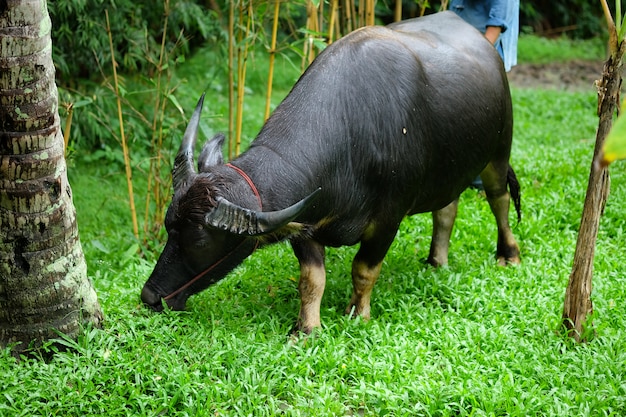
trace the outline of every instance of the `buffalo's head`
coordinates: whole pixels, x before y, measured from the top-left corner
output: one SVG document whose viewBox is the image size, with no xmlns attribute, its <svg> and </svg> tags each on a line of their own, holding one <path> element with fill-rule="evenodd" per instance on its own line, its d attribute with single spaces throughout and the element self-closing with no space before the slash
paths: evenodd
<svg viewBox="0 0 626 417">
<path fill-rule="evenodd" d="M 306 208 L 314 194 L 283 210 L 267 212 L 243 207 L 228 200 L 223 195 L 229 184 L 222 179 L 217 181 L 213 171 L 223 163 L 221 147 L 225 136 L 219 135 L 205 144 L 198 160 L 198 171 L 194 169 L 193 156 L 204 96 L 200 99 L 186 129 L 181 146 L 175 159 L 172 175 L 174 194 L 165 219 L 168 240 L 152 273 L 141 292 L 142 301 L 156 311 L 163 310 L 162 299 L 174 310 L 184 310 L 188 296 L 199 292 L 222 278 L 255 250 L 260 236 L 274 232 L 288 224 Z"/>
</svg>

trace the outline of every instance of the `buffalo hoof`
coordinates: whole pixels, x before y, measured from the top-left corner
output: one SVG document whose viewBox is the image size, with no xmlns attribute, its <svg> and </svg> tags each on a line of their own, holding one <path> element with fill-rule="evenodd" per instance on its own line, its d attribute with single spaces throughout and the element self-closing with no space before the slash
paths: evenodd
<svg viewBox="0 0 626 417">
<path fill-rule="evenodd" d="M 307 326 L 302 326 L 302 325 L 298 323 L 290 330 L 289 334 L 291 338 L 297 338 L 301 336 L 308 336 L 312 334 L 316 328 L 317 327 Z"/>
<path fill-rule="evenodd" d="M 507 244 L 502 244 L 501 245 L 499 241 L 497 252 L 496 251 L 497 262 L 499 266 L 515 265 L 519 265 L 521 262 L 519 245 L 515 242 Z"/>
<path fill-rule="evenodd" d="M 442 267 L 448 265 L 448 260 L 447 258 L 443 259 L 433 256 L 429 256 L 424 262 L 436 268 Z"/>
<path fill-rule="evenodd" d="M 305 345 L 309 339 L 314 338 L 321 329 L 321 327 L 300 328 L 297 324 L 291 329 L 288 335 L 288 343 L 291 345 Z"/>
<path fill-rule="evenodd" d="M 502 256 L 498 256 L 497 262 L 498 266 L 500 266 L 504 267 L 510 265 L 519 265 L 521 264 L 521 260 L 519 256 L 507 257 Z"/>
<path fill-rule="evenodd" d="M 360 308 L 355 304 L 351 303 L 345 308 L 344 315 L 351 319 L 355 319 L 359 318 L 367 323 L 371 318 L 371 313 L 369 305 Z"/>
</svg>

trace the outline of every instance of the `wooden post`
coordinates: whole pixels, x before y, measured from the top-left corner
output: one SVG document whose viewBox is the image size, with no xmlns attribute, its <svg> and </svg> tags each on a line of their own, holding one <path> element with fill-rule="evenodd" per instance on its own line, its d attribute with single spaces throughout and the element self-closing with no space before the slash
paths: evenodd
<svg viewBox="0 0 626 417">
<path fill-rule="evenodd" d="M 593 312 L 593 306 L 591 298 L 592 286 L 593 264 L 600 218 L 603 212 L 608 195 L 610 182 L 608 169 L 595 162 L 613 123 L 613 117 L 618 107 L 621 82 L 622 59 L 625 47 L 624 42 L 618 39 L 616 28 L 605 0 L 601 0 L 609 28 L 610 39 L 609 44 L 611 55 L 605 64 L 601 80 L 597 82 L 598 94 L 598 109 L 599 123 L 591 168 L 572 269 L 566 291 L 563 312 L 563 325 L 571 337 L 580 343 L 586 340 L 592 325 L 586 321 Z"/>
</svg>

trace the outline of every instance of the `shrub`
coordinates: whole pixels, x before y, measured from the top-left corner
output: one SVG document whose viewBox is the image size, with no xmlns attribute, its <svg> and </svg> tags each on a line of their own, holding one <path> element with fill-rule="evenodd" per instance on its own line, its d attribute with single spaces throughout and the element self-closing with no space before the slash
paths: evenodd
<svg viewBox="0 0 626 417">
<path fill-rule="evenodd" d="M 157 62 L 155 55 L 159 50 L 163 32 L 165 2 L 141 0 L 121 0 L 113 2 L 102 0 L 58 0 L 48 3 L 49 11 L 53 25 L 53 49 L 55 64 L 57 68 L 57 83 L 62 86 L 73 86 L 78 79 L 93 78 L 102 73 L 107 74 L 111 73 L 111 58 L 104 11 L 108 10 L 113 38 L 113 45 L 120 71 L 129 73 L 142 70 L 151 71 L 150 60 Z M 218 21 L 215 17 L 216 11 L 203 7 L 199 0 L 171 0 L 166 39 L 168 50 L 175 49 L 177 54 L 183 55 L 189 52 L 190 47 L 203 41 L 218 32 Z M 174 48 L 177 43 L 181 45 Z"/>
</svg>

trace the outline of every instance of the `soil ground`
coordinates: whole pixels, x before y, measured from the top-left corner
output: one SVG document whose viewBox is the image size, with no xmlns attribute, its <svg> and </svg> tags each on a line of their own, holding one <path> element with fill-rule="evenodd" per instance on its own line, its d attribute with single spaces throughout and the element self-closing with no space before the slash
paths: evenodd
<svg viewBox="0 0 626 417">
<path fill-rule="evenodd" d="M 544 64 L 520 64 L 512 68 L 508 75 L 509 81 L 512 87 L 519 88 L 555 89 L 563 91 L 595 91 L 594 81 L 601 79 L 604 62 L 600 61 L 592 61 L 574 60 L 576 61 L 556 62 Z"/>
</svg>

